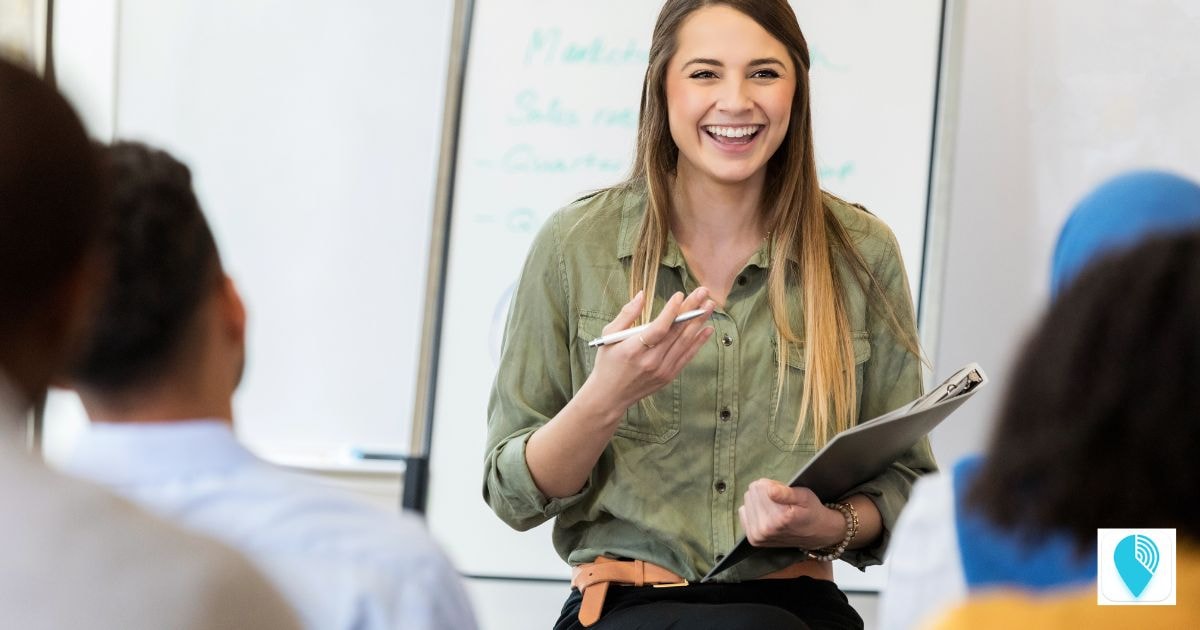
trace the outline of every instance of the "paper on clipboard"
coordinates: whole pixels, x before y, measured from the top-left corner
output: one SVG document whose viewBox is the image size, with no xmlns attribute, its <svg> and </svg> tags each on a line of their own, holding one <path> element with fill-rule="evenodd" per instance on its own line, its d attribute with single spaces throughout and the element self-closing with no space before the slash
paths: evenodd
<svg viewBox="0 0 1200 630">
<path fill-rule="evenodd" d="M 849 490 L 877 476 L 966 401 L 981 387 L 989 382 L 982 368 L 973 363 L 959 370 L 925 395 L 891 412 L 862 423 L 835 436 L 794 476 L 788 485 L 809 488 L 824 502 L 839 499 Z M 700 581 L 705 582 L 751 555 L 757 550 L 744 538 Z"/>
</svg>

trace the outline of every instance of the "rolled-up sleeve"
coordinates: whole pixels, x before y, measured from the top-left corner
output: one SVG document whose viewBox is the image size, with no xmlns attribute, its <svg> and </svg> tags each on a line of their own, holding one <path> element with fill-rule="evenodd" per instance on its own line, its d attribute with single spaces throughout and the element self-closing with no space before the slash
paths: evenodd
<svg viewBox="0 0 1200 630">
<path fill-rule="evenodd" d="M 559 217 L 557 213 L 549 219 L 535 239 L 512 298 L 501 351 L 500 363 L 489 400 L 487 442 L 483 495 L 486 502 L 501 519 L 517 530 L 527 530 L 552 518 L 587 496 L 592 485 L 588 482 L 578 495 L 550 500 L 536 486 L 526 463 L 525 449 L 529 436 L 555 416 L 566 405 L 573 393 L 570 350 L 569 289 L 559 237 Z"/>
<path fill-rule="evenodd" d="M 897 335 L 886 311 L 875 307 L 868 316 L 872 353 L 864 369 L 861 421 L 869 420 L 901 406 L 920 396 L 922 392 L 921 359 L 906 348 L 903 342 Z M 883 528 L 879 538 L 872 546 L 847 551 L 842 557 L 845 561 L 861 569 L 882 562 L 894 526 L 917 478 L 937 469 L 927 436 L 893 463 L 885 472 L 848 492 L 846 496 L 861 494 L 871 499 L 880 513 Z M 915 340 L 915 316 L 906 274 L 894 235 L 889 232 L 882 254 L 873 266 L 873 274 L 890 303 L 900 324 L 912 328 Z"/>
</svg>

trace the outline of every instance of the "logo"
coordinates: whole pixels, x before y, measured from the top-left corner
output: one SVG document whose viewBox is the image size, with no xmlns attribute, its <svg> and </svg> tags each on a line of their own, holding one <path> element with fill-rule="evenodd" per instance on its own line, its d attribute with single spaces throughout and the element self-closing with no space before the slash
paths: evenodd
<svg viewBox="0 0 1200 630">
<path fill-rule="evenodd" d="M 1098 564 L 1097 596 L 1099 605 L 1175 605 L 1175 529 L 1098 529 Z"/>
</svg>

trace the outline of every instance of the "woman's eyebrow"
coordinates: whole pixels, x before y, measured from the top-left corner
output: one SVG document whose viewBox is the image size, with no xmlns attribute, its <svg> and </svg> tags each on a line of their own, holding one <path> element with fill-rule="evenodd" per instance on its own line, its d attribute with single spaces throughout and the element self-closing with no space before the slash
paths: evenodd
<svg viewBox="0 0 1200 630">
<path fill-rule="evenodd" d="M 685 63 L 682 67 L 685 68 L 694 64 L 714 66 L 724 68 L 724 64 L 719 60 L 708 58 L 693 58 Z M 783 62 L 776 58 L 770 57 L 751 60 L 746 67 L 753 67 L 769 65 L 777 65 L 781 67 L 786 67 Z"/>
<path fill-rule="evenodd" d="M 785 67 L 783 63 L 779 60 L 773 57 L 771 58 L 765 58 L 755 59 L 751 61 L 747 66 L 751 67 L 766 65 L 777 65 L 783 67 Z"/>
</svg>

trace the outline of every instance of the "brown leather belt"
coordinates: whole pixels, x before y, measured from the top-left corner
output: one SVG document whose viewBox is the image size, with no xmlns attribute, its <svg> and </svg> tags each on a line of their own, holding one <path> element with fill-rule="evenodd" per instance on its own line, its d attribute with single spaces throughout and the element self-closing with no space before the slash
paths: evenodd
<svg viewBox="0 0 1200 630">
<path fill-rule="evenodd" d="M 599 620 L 609 585 L 613 583 L 634 586 L 653 586 L 659 588 L 687 586 L 689 581 L 660 566 L 640 560 L 616 560 L 599 556 L 594 562 L 582 564 L 573 568 L 572 586 L 580 590 L 582 597 L 581 607 L 578 616 L 582 626 L 589 627 Z M 805 576 L 829 581 L 833 579 L 832 563 L 828 561 L 805 560 L 755 579 L 792 579 Z"/>
</svg>

